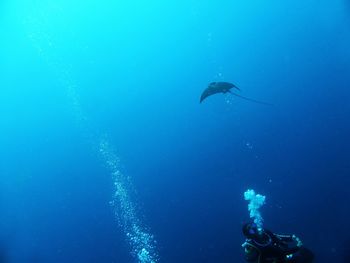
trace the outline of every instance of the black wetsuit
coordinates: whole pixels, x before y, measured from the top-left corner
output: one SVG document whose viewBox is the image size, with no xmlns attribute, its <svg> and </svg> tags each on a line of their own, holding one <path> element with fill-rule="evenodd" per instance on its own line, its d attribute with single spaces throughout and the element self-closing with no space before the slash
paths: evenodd
<svg viewBox="0 0 350 263">
<path fill-rule="evenodd" d="M 284 263 L 288 262 L 293 263 L 309 263 L 313 261 L 313 256 L 312 252 L 307 249 L 300 246 L 299 247 L 295 237 L 294 239 L 292 235 L 281 235 L 275 234 L 268 230 L 263 230 L 262 234 L 258 237 L 252 238 L 247 238 L 247 239 L 244 245 L 246 255 L 245 255 L 247 262 L 262 263 Z"/>
</svg>

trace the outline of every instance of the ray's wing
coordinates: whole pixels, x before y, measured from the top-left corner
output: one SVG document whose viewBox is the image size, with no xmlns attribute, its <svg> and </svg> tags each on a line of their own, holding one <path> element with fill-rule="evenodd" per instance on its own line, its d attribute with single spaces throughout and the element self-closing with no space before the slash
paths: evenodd
<svg viewBox="0 0 350 263">
<path fill-rule="evenodd" d="M 235 85 L 233 85 L 233 88 L 238 89 L 236 90 L 240 91 L 242 90 Z"/>
<path fill-rule="evenodd" d="M 200 99 L 200 103 L 205 99 L 210 96 L 214 94 L 220 93 L 224 93 L 231 92 L 230 89 L 234 88 L 240 91 L 240 90 L 238 87 L 231 83 L 227 82 L 214 82 L 210 83 L 208 88 L 204 90 L 202 94 Z"/>
<path fill-rule="evenodd" d="M 205 99 L 210 96 L 216 93 L 219 93 L 219 91 L 216 91 L 218 90 L 211 88 L 213 87 L 208 87 L 210 88 L 205 89 L 202 94 L 200 98 L 200 103 Z"/>
</svg>

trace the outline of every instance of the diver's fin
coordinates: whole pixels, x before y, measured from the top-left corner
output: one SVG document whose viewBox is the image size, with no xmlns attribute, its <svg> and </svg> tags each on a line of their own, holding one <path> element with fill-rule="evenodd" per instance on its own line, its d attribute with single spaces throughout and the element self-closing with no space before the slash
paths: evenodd
<svg viewBox="0 0 350 263">
<path fill-rule="evenodd" d="M 241 95 L 236 94 L 230 91 L 229 91 L 232 95 L 236 96 L 245 100 L 246 100 L 260 104 L 269 105 L 269 106 L 273 106 L 273 104 L 260 101 L 245 97 Z"/>
</svg>

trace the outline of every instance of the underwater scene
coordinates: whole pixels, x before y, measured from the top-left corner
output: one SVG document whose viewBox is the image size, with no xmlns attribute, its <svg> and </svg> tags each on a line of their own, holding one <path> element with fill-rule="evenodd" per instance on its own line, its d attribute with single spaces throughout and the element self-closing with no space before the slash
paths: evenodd
<svg viewBox="0 0 350 263">
<path fill-rule="evenodd" d="M 88 0 L 0 0 L 0 263 L 312 263 L 350 263 L 350 0 L 287 0 L 283 1 L 235 0 L 179 0 L 175 1 L 145 0 L 104 1 Z"/>
</svg>

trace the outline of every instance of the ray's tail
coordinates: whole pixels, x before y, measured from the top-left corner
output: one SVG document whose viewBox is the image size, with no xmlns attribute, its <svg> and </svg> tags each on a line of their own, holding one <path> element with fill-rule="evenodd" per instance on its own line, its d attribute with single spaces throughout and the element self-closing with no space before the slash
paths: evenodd
<svg viewBox="0 0 350 263">
<path fill-rule="evenodd" d="M 230 91 L 229 91 L 231 94 L 245 100 L 253 102 L 260 104 L 266 105 L 273 106 L 273 104 L 261 101 L 256 100 L 249 98 L 246 97 L 241 95 L 236 94 Z"/>
</svg>

